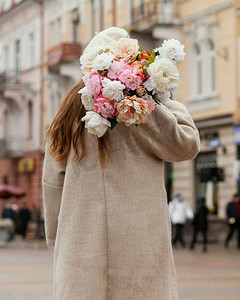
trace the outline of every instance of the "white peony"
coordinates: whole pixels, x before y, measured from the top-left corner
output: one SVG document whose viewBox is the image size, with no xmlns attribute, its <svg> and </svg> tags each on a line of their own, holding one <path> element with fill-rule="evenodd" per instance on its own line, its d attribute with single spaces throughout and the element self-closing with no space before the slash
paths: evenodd
<svg viewBox="0 0 240 300">
<path fill-rule="evenodd" d="M 172 39 L 167 39 L 169 40 L 164 40 L 162 46 L 159 48 L 155 49 L 155 52 L 158 51 L 160 56 L 160 57 L 165 58 L 171 59 L 174 63 L 179 63 L 183 61 L 184 61 L 184 56 L 186 55 L 184 51 L 185 46 L 181 44 L 178 40 Z"/>
<path fill-rule="evenodd" d="M 104 70 L 109 68 L 113 61 L 113 60 L 115 57 L 112 53 L 108 52 L 106 53 L 104 53 L 97 55 L 93 62 L 93 67 L 95 71 L 99 71 Z"/>
<path fill-rule="evenodd" d="M 98 137 L 99 138 L 103 136 L 106 132 L 108 129 L 108 127 L 111 127 L 111 123 L 106 119 L 104 118 L 99 114 L 93 111 L 88 111 L 84 117 L 83 116 L 82 121 L 85 121 L 85 128 L 87 128 L 88 132 L 94 135 L 97 135 Z"/>
<path fill-rule="evenodd" d="M 86 110 L 92 110 L 94 103 L 94 98 L 87 92 L 87 88 L 85 87 L 78 91 L 80 92 L 77 93 L 81 94 L 81 99 L 84 106 Z"/>
<path fill-rule="evenodd" d="M 177 87 L 180 81 L 179 74 L 177 67 L 170 60 L 166 58 L 159 58 L 157 57 L 153 63 L 149 65 L 147 71 L 150 76 L 150 77 L 144 84 L 147 89 L 147 90 L 151 91 L 155 89 L 161 92 L 165 92 L 173 89 Z"/>
<path fill-rule="evenodd" d="M 102 50 L 104 51 L 107 48 L 104 46 L 94 46 L 90 48 L 88 48 L 85 50 L 80 58 L 81 70 L 86 71 L 84 70 L 88 70 L 90 73 L 93 67 L 93 62 L 96 57 L 101 49 Z"/>
<path fill-rule="evenodd" d="M 103 88 L 102 93 L 103 96 L 111 100 L 115 100 L 119 102 L 120 101 L 124 98 L 123 91 L 125 89 L 125 85 L 118 81 L 111 81 L 110 79 L 106 78 L 105 77 L 102 81 Z"/>
</svg>

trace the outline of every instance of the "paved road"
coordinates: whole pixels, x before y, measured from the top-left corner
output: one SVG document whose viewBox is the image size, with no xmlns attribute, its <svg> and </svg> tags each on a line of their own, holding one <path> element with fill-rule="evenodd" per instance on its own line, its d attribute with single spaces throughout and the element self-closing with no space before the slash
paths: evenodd
<svg viewBox="0 0 240 300">
<path fill-rule="evenodd" d="M 240 300 L 240 250 L 237 250 L 233 245 L 228 249 L 224 249 L 222 245 L 210 245 L 208 253 L 203 253 L 201 245 L 197 245 L 196 250 L 193 252 L 187 249 L 182 250 L 174 250 L 176 264 L 177 268 L 179 292 L 179 300 Z"/>
<path fill-rule="evenodd" d="M 227 250 L 220 245 L 211 245 L 207 253 L 202 252 L 198 244 L 194 253 L 187 249 L 175 249 L 174 252 L 177 268 L 179 287 L 179 300 L 240 300 L 240 251 L 236 250 L 233 245 Z M 52 248 L 40 248 L 32 244 L 26 244 L 18 240 L 5 247 L 0 247 L 0 300 L 52 300 L 52 257 L 53 253 Z"/>
</svg>

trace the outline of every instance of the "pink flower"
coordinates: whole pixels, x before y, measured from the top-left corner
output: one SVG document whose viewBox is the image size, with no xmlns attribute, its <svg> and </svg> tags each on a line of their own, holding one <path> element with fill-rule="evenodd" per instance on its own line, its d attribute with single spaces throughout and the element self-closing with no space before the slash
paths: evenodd
<svg viewBox="0 0 240 300">
<path fill-rule="evenodd" d="M 136 70 L 136 68 L 129 66 L 128 66 L 120 72 L 118 77 L 121 82 L 126 86 L 126 89 L 131 90 L 135 90 L 142 84 L 144 77 L 144 75 Z"/>
<path fill-rule="evenodd" d="M 102 77 L 97 73 L 92 73 L 89 77 L 89 78 L 86 83 L 87 93 L 96 98 L 97 97 L 98 97 L 101 92 L 102 88 L 102 81 L 101 83 Z"/>
<path fill-rule="evenodd" d="M 130 96 L 125 97 L 121 102 L 116 103 L 116 108 L 118 113 L 117 117 L 117 121 L 119 122 L 123 122 L 128 126 L 134 124 L 138 124 L 145 123 L 147 119 L 147 117 L 150 113 L 155 107 L 154 103 L 150 101 L 147 101 L 134 95 L 134 96 L 130 97 Z"/>
<path fill-rule="evenodd" d="M 119 72 L 123 70 L 126 66 L 127 64 L 123 61 L 114 61 L 111 65 L 108 70 L 108 74 L 107 77 L 111 79 L 117 79 L 118 77 Z"/>
<path fill-rule="evenodd" d="M 104 118 L 109 118 L 113 119 L 116 114 L 116 110 L 115 108 L 112 100 L 110 100 L 102 95 L 99 95 L 95 100 L 94 107 L 93 107 L 96 112 L 101 114 Z"/>
</svg>

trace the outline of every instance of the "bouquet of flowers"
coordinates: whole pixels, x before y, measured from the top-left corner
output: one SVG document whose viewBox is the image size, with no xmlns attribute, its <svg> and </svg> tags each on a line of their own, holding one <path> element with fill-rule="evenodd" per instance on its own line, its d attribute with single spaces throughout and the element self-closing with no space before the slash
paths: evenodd
<svg viewBox="0 0 240 300">
<path fill-rule="evenodd" d="M 86 110 L 86 115 L 82 118 L 89 133 L 97 135 L 99 137 L 103 136 L 109 128 L 113 129 L 118 122 L 124 122 L 127 126 L 145 123 L 149 114 L 154 110 L 156 105 L 161 103 L 161 100 L 169 97 L 169 93 L 179 85 L 179 73 L 176 65 L 184 60 L 184 46 L 177 40 L 172 39 L 164 41 L 161 47 L 154 49 L 151 53 L 147 51 L 142 51 L 141 47 L 136 39 L 126 38 L 122 38 L 108 46 L 108 48 L 99 46 L 91 48 L 81 56 L 80 60 L 85 86 L 79 92 L 82 98 L 82 102 Z"/>
</svg>

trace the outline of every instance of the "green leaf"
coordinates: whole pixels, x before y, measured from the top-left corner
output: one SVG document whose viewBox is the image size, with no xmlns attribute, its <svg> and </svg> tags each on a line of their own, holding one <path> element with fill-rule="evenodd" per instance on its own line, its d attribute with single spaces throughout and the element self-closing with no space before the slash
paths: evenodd
<svg viewBox="0 0 240 300">
<path fill-rule="evenodd" d="M 115 117 L 115 119 L 108 118 L 108 120 L 111 124 L 111 130 L 117 125 L 117 121 Z"/>
<path fill-rule="evenodd" d="M 156 55 L 154 49 L 152 51 L 152 56 L 155 58 Z"/>
<path fill-rule="evenodd" d="M 143 74 L 145 75 L 149 75 L 147 71 L 147 69 L 143 69 Z"/>
<path fill-rule="evenodd" d="M 138 47 L 139 52 L 142 52 L 142 48 L 140 43 L 139 45 L 139 49 Z"/>
<path fill-rule="evenodd" d="M 149 58 L 149 62 L 150 64 L 154 62 L 155 60 L 155 55 L 151 55 Z"/>
</svg>

